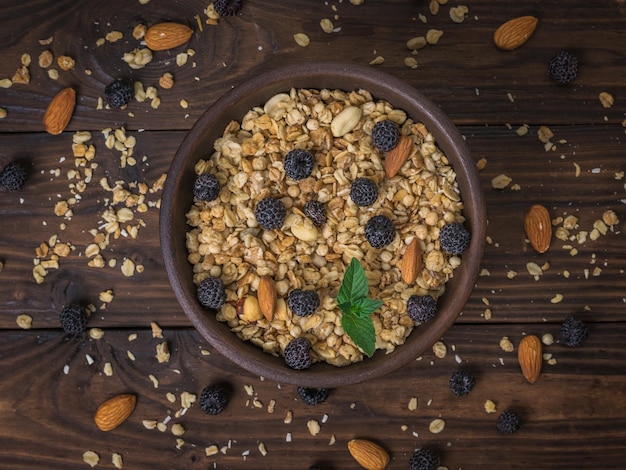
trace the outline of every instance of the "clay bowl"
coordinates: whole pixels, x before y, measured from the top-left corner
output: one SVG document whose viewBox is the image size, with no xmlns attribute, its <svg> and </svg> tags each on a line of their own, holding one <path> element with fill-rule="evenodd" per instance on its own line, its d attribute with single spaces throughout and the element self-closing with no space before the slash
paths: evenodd
<svg viewBox="0 0 626 470">
<path fill-rule="evenodd" d="M 184 139 L 172 162 L 162 198 L 160 233 L 165 265 L 171 284 L 181 306 L 201 335 L 220 353 L 251 373 L 278 382 L 304 386 L 334 387 L 356 383 L 383 376 L 404 366 L 424 353 L 448 330 L 461 312 L 475 285 L 483 252 L 486 227 L 486 208 L 476 167 L 464 140 L 457 129 L 438 107 L 409 85 L 384 73 L 361 66 L 332 63 L 313 63 L 280 68 L 254 77 L 228 92 L 204 113 Z M 274 357 L 247 341 L 243 341 L 228 329 L 227 324 L 220 322 L 197 301 L 185 240 L 187 228 L 185 215 L 193 203 L 194 164 L 201 158 L 206 158 L 213 147 L 214 140 L 221 136 L 228 122 L 241 119 L 250 108 L 262 105 L 275 94 L 288 91 L 292 88 L 325 88 L 349 91 L 361 88 L 369 91 L 375 99 L 385 99 L 395 107 L 405 110 L 414 120 L 423 122 L 436 138 L 437 144 L 447 157 L 455 170 L 464 206 L 465 224 L 472 234 L 470 247 L 462 256 L 462 263 L 446 286 L 446 292 L 438 301 L 438 312 L 434 319 L 415 328 L 404 344 L 388 355 L 380 351 L 361 362 L 344 367 L 337 367 L 324 363 L 317 363 L 308 369 L 296 371 L 286 366 L 282 357 Z"/>
</svg>

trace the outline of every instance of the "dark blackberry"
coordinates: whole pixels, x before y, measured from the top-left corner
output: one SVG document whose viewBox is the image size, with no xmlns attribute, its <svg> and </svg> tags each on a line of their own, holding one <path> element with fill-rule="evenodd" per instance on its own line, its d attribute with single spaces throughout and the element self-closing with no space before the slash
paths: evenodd
<svg viewBox="0 0 626 470">
<path fill-rule="evenodd" d="M 24 167 L 20 164 L 16 162 L 10 162 L 4 167 L 0 173 L 0 190 L 11 192 L 20 190 L 25 184 L 27 177 L 27 173 Z"/>
<path fill-rule="evenodd" d="M 587 337 L 588 330 L 586 325 L 581 320 L 569 315 L 563 322 L 561 328 L 561 340 L 566 346 L 575 347 L 579 346 L 584 342 Z"/>
<path fill-rule="evenodd" d="M 204 388 L 201 394 L 200 401 L 200 406 L 204 413 L 212 415 L 217 415 L 224 411 L 229 401 L 228 392 L 224 386 L 220 385 L 211 385 Z"/>
<path fill-rule="evenodd" d="M 398 143 L 400 135 L 397 125 L 393 122 L 389 120 L 384 120 L 376 123 L 372 130 L 372 137 L 374 145 L 382 152 L 386 152 L 394 148 Z"/>
<path fill-rule="evenodd" d="M 242 0 L 215 0 L 213 3 L 215 11 L 221 16 L 232 16 L 236 14 L 241 8 L 242 4 Z"/>
<path fill-rule="evenodd" d="M 391 220 L 387 217 L 383 215 L 379 215 L 371 218 L 367 223 L 365 227 L 365 237 L 372 247 L 377 248 L 382 248 L 392 242 L 395 237 L 395 229 Z"/>
<path fill-rule="evenodd" d="M 309 152 L 303 149 L 293 149 L 286 154 L 284 161 L 284 170 L 289 177 L 295 180 L 301 180 L 306 178 L 311 175 L 314 164 L 314 156 Z"/>
<path fill-rule="evenodd" d="M 436 300 L 432 297 L 428 295 L 423 296 L 411 295 L 407 301 L 407 314 L 414 322 L 424 323 L 433 319 L 436 313 Z"/>
<path fill-rule="evenodd" d="M 409 470 L 436 470 L 440 464 L 440 460 L 438 456 L 433 452 L 427 449 L 419 449 L 413 453 L 409 461 Z"/>
<path fill-rule="evenodd" d="M 283 226 L 286 215 L 286 208 L 280 200 L 272 197 L 266 197 L 258 203 L 255 209 L 255 216 L 260 226 L 267 230 L 277 229 Z"/>
<path fill-rule="evenodd" d="M 351 184 L 350 196 L 352 200 L 357 206 L 364 207 L 371 206 L 378 199 L 378 189 L 375 182 L 367 178 L 359 177 Z"/>
<path fill-rule="evenodd" d="M 218 198 L 221 188 L 220 183 L 214 175 L 210 174 L 202 174 L 197 177 L 194 183 L 193 192 L 195 197 L 202 201 L 209 202 Z"/>
<path fill-rule="evenodd" d="M 572 82 L 577 77 L 578 67 L 578 61 L 576 57 L 565 50 L 561 51 L 552 58 L 549 63 L 549 75 L 555 80 L 562 84 L 566 84 Z"/>
<path fill-rule="evenodd" d="M 310 218 L 317 227 L 320 227 L 324 225 L 326 221 L 326 208 L 324 204 L 318 201 L 312 201 L 307 201 L 304 206 L 303 211 L 306 216 Z"/>
<path fill-rule="evenodd" d="M 325 402 L 328 397 L 329 393 L 329 389 L 325 388 L 319 388 L 303 387 L 299 386 L 297 389 L 299 395 L 301 399 L 305 404 L 313 406 L 321 404 Z"/>
<path fill-rule="evenodd" d="M 449 386 L 451 391 L 454 395 L 459 396 L 467 395 L 473 388 L 475 383 L 474 378 L 472 374 L 466 371 L 462 370 L 458 370 L 452 373 L 449 383 Z"/>
<path fill-rule="evenodd" d="M 318 295 L 315 291 L 298 289 L 293 289 L 288 295 L 287 303 L 292 312 L 299 316 L 304 317 L 313 314 L 320 305 L 320 300 Z"/>
<path fill-rule="evenodd" d="M 87 321 L 87 315 L 85 310 L 81 305 L 75 304 L 71 304 L 64 307 L 60 314 L 60 322 L 66 334 L 77 335 L 85 331 Z"/>
<path fill-rule="evenodd" d="M 220 278 L 208 277 L 201 281 L 197 288 L 197 297 L 200 303 L 205 307 L 213 309 L 218 309 L 226 302 L 226 296 L 223 283 Z"/>
<path fill-rule="evenodd" d="M 310 353 L 311 347 L 310 341 L 304 337 L 299 337 L 291 340 L 284 349 L 284 360 L 289 367 L 296 370 L 301 370 L 309 368 L 313 362 L 313 358 Z"/>
<path fill-rule="evenodd" d="M 470 232 L 460 223 L 454 222 L 443 226 L 440 230 L 439 239 L 441 249 L 449 254 L 458 255 L 462 254 L 469 246 L 471 238 Z"/>
<path fill-rule="evenodd" d="M 508 434 L 512 434 L 516 432 L 519 428 L 521 424 L 521 420 L 518 414 L 511 410 L 504 410 L 500 415 L 497 420 L 497 428 L 500 432 Z"/>
<path fill-rule="evenodd" d="M 114 108 L 119 108 L 126 105 L 134 97 L 134 86 L 130 81 L 124 80 L 116 80 L 105 87 L 105 96 L 110 106 Z"/>
</svg>

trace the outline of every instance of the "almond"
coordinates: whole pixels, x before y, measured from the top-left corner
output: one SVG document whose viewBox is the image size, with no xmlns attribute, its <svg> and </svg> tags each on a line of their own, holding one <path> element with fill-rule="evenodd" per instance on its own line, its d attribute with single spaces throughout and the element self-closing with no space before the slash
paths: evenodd
<svg viewBox="0 0 626 470">
<path fill-rule="evenodd" d="M 530 207 L 525 216 L 524 223 L 524 228 L 527 236 L 532 246 L 537 252 L 542 253 L 546 252 L 550 246 L 552 234 L 552 229 L 550 216 L 548 210 L 542 205 L 537 204 Z"/>
<path fill-rule="evenodd" d="M 348 449 L 353 458 L 364 468 L 368 470 L 384 470 L 388 464 L 390 459 L 388 453 L 379 445 L 367 440 L 361 439 L 353 439 L 348 442 Z"/>
<path fill-rule="evenodd" d="M 493 39 L 495 44 L 499 49 L 506 50 L 512 50 L 517 48 L 524 44 L 533 34 L 538 24 L 538 18 L 531 16 L 522 16 L 508 21 L 503 24 L 495 31 Z"/>
<path fill-rule="evenodd" d="M 413 141 L 410 136 L 402 135 L 399 140 L 396 146 L 385 154 L 384 166 L 386 177 L 390 178 L 396 175 L 407 160 L 411 152 L 413 145 Z"/>
<path fill-rule="evenodd" d="M 148 48 L 154 51 L 161 51 L 174 48 L 184 44 L 190 40 L 193 30 L 187 26 L 182 24 L 171 22 L 163 22 L 152 26 L 145 33 L 144 39 Z"/>
<path fill-rule="evenodd" d="M 114 429 L 126 420 L 134 410 L 136 403 L 136 396 L 132 394 L 120 394 L 106 401 L 99 406 L 95 415 L 94 420 L 99 429 L 103 431 L 109 431 Z"/>
<path fill-rule="evenodd" d="M 57 135 L 63 132 L 71 120 L 75 106 L 76 96 L 74 89 L 70 88 L 66 88 L 57 93 L 48 106 L 43 118 L 44 127 L 47 132 L 53 135 Z"/>
<path fill-rule="evenodd" d="M 417 238 L 414 238 L 405 251 L 401 263 L 400 269 L 403 280 L 408 284 L 413 284 L 421 268 L 422 262 L 421 251 L 419 247 L 419 243 Z"/>
<path fill-rule="evenodd" d="M 272 321 L 277 301 L 277 295 L 274 280 L 269 276 L 264 276 L 260 278 L 257 294 L 260 308 L 263 314 L 268 321 Z"/>
<path fill-rule="evenodd" d="M 523 337 L 518 348 L 518 359 L 523 375 L 531 384 L 537 381 L 539 377 L 542 363 L 542 347 L 540 339 L 534 335 L 528 335 Z"/>
</svg>

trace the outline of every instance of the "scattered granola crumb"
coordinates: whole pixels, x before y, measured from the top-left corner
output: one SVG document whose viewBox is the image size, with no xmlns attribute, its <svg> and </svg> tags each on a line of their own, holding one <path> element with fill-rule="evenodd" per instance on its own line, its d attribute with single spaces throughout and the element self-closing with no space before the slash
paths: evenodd
<svg viewBox="0 0 626 470">
<path fill-rule="evenodd" d="M 445 427 L 445 422 L 442 418 L 439 418 L 432 420 L 429 425 L 429 431 L 434 434 L 437 434 L 443 431 Z"/>
<path fill-rule="evenodd" d="M 500 348 L 504 351 L 509 353 L 514 351 L 514 347 L 513 343 L 509 340 L 509 338 L 505 336 L 500 341 Z"/>
<path fill-rule="evenodd" d="M 488 413 L 493 413 L 497 411 L 496 409 L 496 405 L 492 400 L 488 399 L 487 399 L 484 404 L 484 410 Z"/>
<path fill-rule="evenodd" d="M 32 317 L 26 314 L 21 314 L 16 317 L 16 322 L 19 327 L 23 329 L 31 329 L 32 325 Z"/>
<path fill-rule="evenodd" d="M 83 461 L 92 467 L 96 466 L 99 462 L 100 460 L 100 456 L 95 452 L 90 450 L 83 452 Z"/>
<path fill-rule="evenodd" d="M 547 333 L 543 334 L 541 339 L 543 344 L 546 345 L 551 345 L 554 343 L 554 339 L 552 334 L 550 333 Z"/>
</svg>

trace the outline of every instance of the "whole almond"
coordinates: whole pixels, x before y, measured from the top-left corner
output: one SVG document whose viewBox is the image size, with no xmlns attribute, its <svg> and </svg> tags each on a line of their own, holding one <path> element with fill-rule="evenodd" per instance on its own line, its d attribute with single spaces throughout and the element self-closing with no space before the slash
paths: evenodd
<svg viewBox="0 0 626 470">
<path fill-rule="evenodd" d="M 95 424 L 103 431 L 109 431 L 114 429 L 126 420 L 130 416 L 134 409 L 136 404 L 136 396 L 132 394 L 120 394 L 106 401 L 99 406 L 94 417 Z"/>
<path fill-rule="evenodd" d="M 407 160 L 411 152 L 413 145 L 413 141 L 410 136 L 401 135 L 396 146 L 385 154 L 384 169 L 387 178 L 391 178 L 397 174 Z"/>
<path fill-rule="evenodd" d="M 182 24 L 171 22 L 163 22 L 151 26 L 145 33 L 144 39 L 148 48 L 154 51 L 161 51 L 171 49 L 182 45 L 189 41 L 193 32 L 193 30 L 187 26 Z"/>
<path fill-rule="evenodd" d="M 531 244 L 536 251 L 540 253 L 546 252 L 550 246 L 552 234 L 552 229 L 550 216 L 548 210 L 542 205 L 537 204 L 530 207 L 525 216 L 524 223 L 524 228 L 527 236 Z"/>
<path fill-rule="evenodd" d="M 73 88 L 65 88 L 55 95 L 55 96 L 49 104 L 43 118 L 43 124 L 46 131 L 47 132 L 53 135 L 57 135 L 63 132 L 71 120 L 75 106 L 76 100 L 76 94 Z"/>
<path fill-rule="evenodd" d="M 362 439 L 353 439 L 348 442 L 348 449 L 353 458 L 364 468 L 368 470 L 384 470 L 389 463 L 390 458 L 387 452 L 380 446 L 370 441 Z"/>
<path fill-rule="evenodd" d="M 277 301 L 277 295 L 274 280 L 269 276 L 262 276 L 260 279 L 257 293 L 260 309 L 263 314 L 268 321 L 272 321 Z"/>
<path fill-rule="evenodd" d="M 402 258 L 400 269 L 403 280 L 408 284 L 413 284 L 418 274 L 421 269 L 422 261 L 421 251 L 419 245 L 418 239 L 414 238 L 407 248 Z"/>
<path fill-rule="evenodd" d="M 499 49 L 506 50 L 512 50 L 517 48 L 524 44 L 533 34 L 538 24 L 538 18 L 531 16 L 522 16 L 508 21 L 503 24 L 495 31 L 493 39 L 495 44 Z"/>
<path fill-rule="evenodd" d="M 540 339 L 534 335 L 527 335 L 522 338 L 518 348 L 518 359 L 523 375 L 531 384 L 536 382 L 539 378 L 542 362 L 542 347 Z"/>
</svg>

